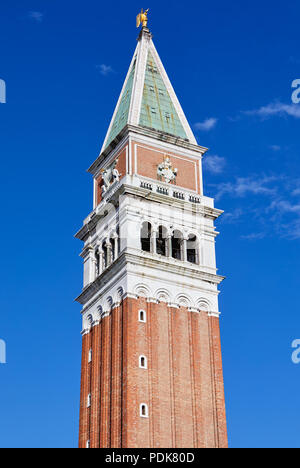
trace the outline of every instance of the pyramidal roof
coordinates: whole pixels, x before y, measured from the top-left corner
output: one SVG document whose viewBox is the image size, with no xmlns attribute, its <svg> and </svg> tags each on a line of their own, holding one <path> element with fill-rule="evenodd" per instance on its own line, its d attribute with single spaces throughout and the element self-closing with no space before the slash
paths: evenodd
<svg viewBox="0 0 300 468">
<path fill-rule="evenodd" d="M 191 144 L 197 144 L 196 140 L 186 118 L 169 79 L 162 63 L 153 43 L 151 33 L 147 28 L 143 28 L 140 34 L 135 52 L 132 60 L 119 98 L 102 148 L 101 154 L 127 124 L 144 127 L 168 133 L 168 134 L 188 140 Z"/>
</svg>

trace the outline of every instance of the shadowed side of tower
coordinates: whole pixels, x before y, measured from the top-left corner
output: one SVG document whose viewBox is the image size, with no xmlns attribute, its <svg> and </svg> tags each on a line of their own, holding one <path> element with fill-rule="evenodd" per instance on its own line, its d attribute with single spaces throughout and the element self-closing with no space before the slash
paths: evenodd
<svg viewBox="0 0 300 468">
<path fill-rule="evenodd" d="M 139 36 L 138 43 L 100 154 L 89 170 L 94 178 L 94 208 L 76 236 L 83 241 L 84 289 L 77 299 L 82 305 L 83 331 L 79 446 L 95 448 L 160 448 L 227 447 L 227 436 L 219 323 L 218 286 L 223 279 L 216 271 L 214 221 L 222 212 L 214 207 L 214 201 L 203 194 L 202 161 L 206 148 L 198 145 L 153 43 L 150 31 L 144 25 Z"/>
</svg>

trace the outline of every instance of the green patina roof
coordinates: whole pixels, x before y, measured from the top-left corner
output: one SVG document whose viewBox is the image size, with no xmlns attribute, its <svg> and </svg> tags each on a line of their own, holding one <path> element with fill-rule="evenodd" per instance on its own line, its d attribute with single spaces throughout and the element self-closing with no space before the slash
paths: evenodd
<svg viewBox="0 0 300 468">
<path fill-rule="evenodd" d="M 122 95 L 119 107 L 114 119 L 106 144 L 106 148 L 124 127 L 127 124 L 130 105 L 132 90 L 134 76 L 135 72 L 136 60 L 134 62 L 129 76 L 124 90 Z"/>
<path fill-rule="evenodd" d="M 158 70 L 152 55 L 149 50 L 146 68 L 144 88 L 139 125 L 166 132 L 175 136 L 187 139 L 187 136 L 184 129 L 160 74 Z"/>
</svg>

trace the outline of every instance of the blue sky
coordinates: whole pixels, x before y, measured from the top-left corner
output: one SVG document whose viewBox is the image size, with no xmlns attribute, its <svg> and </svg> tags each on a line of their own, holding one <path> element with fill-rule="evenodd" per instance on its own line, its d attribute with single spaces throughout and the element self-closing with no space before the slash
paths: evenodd
<svg viewBox="0 0 300 468">
<path fill-rule="evenodd" d="M 156 0 L 148 4 L 119 2 L 38 0 L 2 1 L 0 23 L 0 78 L 7 84 L 7 104 L 0 104 L 1 206 L 1 244 L 0 297 L 1 305 L 0 338 L 7 342 L 7 365 L 0 365 L 0 447 L 73 447 L 77 445 L 81 340 L 80 306 L 73 301 L 82 287 L 81 244 L 72 237 L 92 208 L 92 180 L 85 170 L 97 157 L 136 44 L 135 17 L 141 7 L 151 8 L 149 25 L 153 33 L 155 44 L 199 143 L 210 148 L 204 167 L 205 194 L 216 197 L 216 206 L 226 211 L 218 223 L 217 258 L 220 273 L 226 275 L 220 299 L 224 371 L 230 447 L 300 447 L 298 422 L 300 367 L 291 362 L 291 342 L 300 336 L 299 301 L 300 187 L 299 154 L 300 105 L 291 104 L 292 81 L 300 78 L 299 19 L 300 7 L 297 1 L 207 2 L 174 2 L 166 7 Z"/>
</svg>

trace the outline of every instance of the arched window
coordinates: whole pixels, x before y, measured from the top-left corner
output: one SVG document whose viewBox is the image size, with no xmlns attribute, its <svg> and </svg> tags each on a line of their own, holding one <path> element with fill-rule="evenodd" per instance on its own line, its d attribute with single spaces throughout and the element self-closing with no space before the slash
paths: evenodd
<svg viewBox="0 0 300 468">
<path fill-rule="evenodd" d="M 172 257 L 175 259 L 182 260 L 182 247 L 181 249 L 182 243 L 182 235 L 180 231 L 176 230 L 173 232 L 172 241 Z"/>
<path fill-rule="evenodd" d="M 100 267 L 100 256 L 98 248 L 97 248 L 95 252 L 95 261 L 96 273 L 96 277 L 100 275 L 101 274 Z"/>
<path fill-rule="evenodd" d="M 90 447 L 90 440 L 88 440 L 86 444 L 86 448 L 89 449 Z"/>
<path fill-rule="evenodd" d="M 146 369 L 148 368 L 147 363 L 147 358 L 145 356 L 141 355 L 139 358 L 139 367 L 142 369 Z"/>
<path fill-rule="evenodd" d="M 115 238 L 111 237 L 113 238 L 110 238 L 111 250 L 111 262 L 115 261 L 116 259 L 116 243 Z"/>
<path fill-rule="evenodd" d="M 91 405 L 91 394 L 88 394 L 87 401 L 87 407 L 88 409 Z"/>
<path fill-rule="evenodd" d="M 144 403 L 143 402 L 140 406 L 140 417 L 148 418 L 148 405 Z"/>
<path fill-rule="evenodd" d="M 141 246 L 142 250 L 147 252 L 151 252 L 151 232 L 152 228 L 150 223 L 148 222 L 144 222 L 141 229 Z"/>
<path fill-rule="evenodd" d="M 146 312 L 144 310 L 140 310 L 139 313 L 139 322 L 147 323 L 146 322 Z"/>
<path fill-rule="evenodd" d="M 120 251 L 121 247 L 120 242 L 120 229 L 118 225 L 116 230 L 117 240 L 117 247 L 116 251 L 118 256 L 120 255 Z"/>
<path fill-rule="evenodd" d="M 88 359 L 88 363 L 92 362 L 92 349 L 89 350 Z"/>
<path fill-rule="evenodd" d="M 107 245 L 105 240 L 102 244 L 103 258 L 103 264 L 104 268 L 107 268 L 108 266 L 108 250 Z"/>
<path fill-rule="evenodd" d="M 197 237 L 194 235 L 189 235 L 187 242 L 187 261 L 194 264 L 198 263 L 197 252 Z"/>
<path fill-rule="evenodd" d="M 166 256 L 166 248 L 167 230 L 163 226 L 159 226 L 159 227 L 156 240 L 156 250 L 157 254 L 164 256 Z"/>
</svg>

